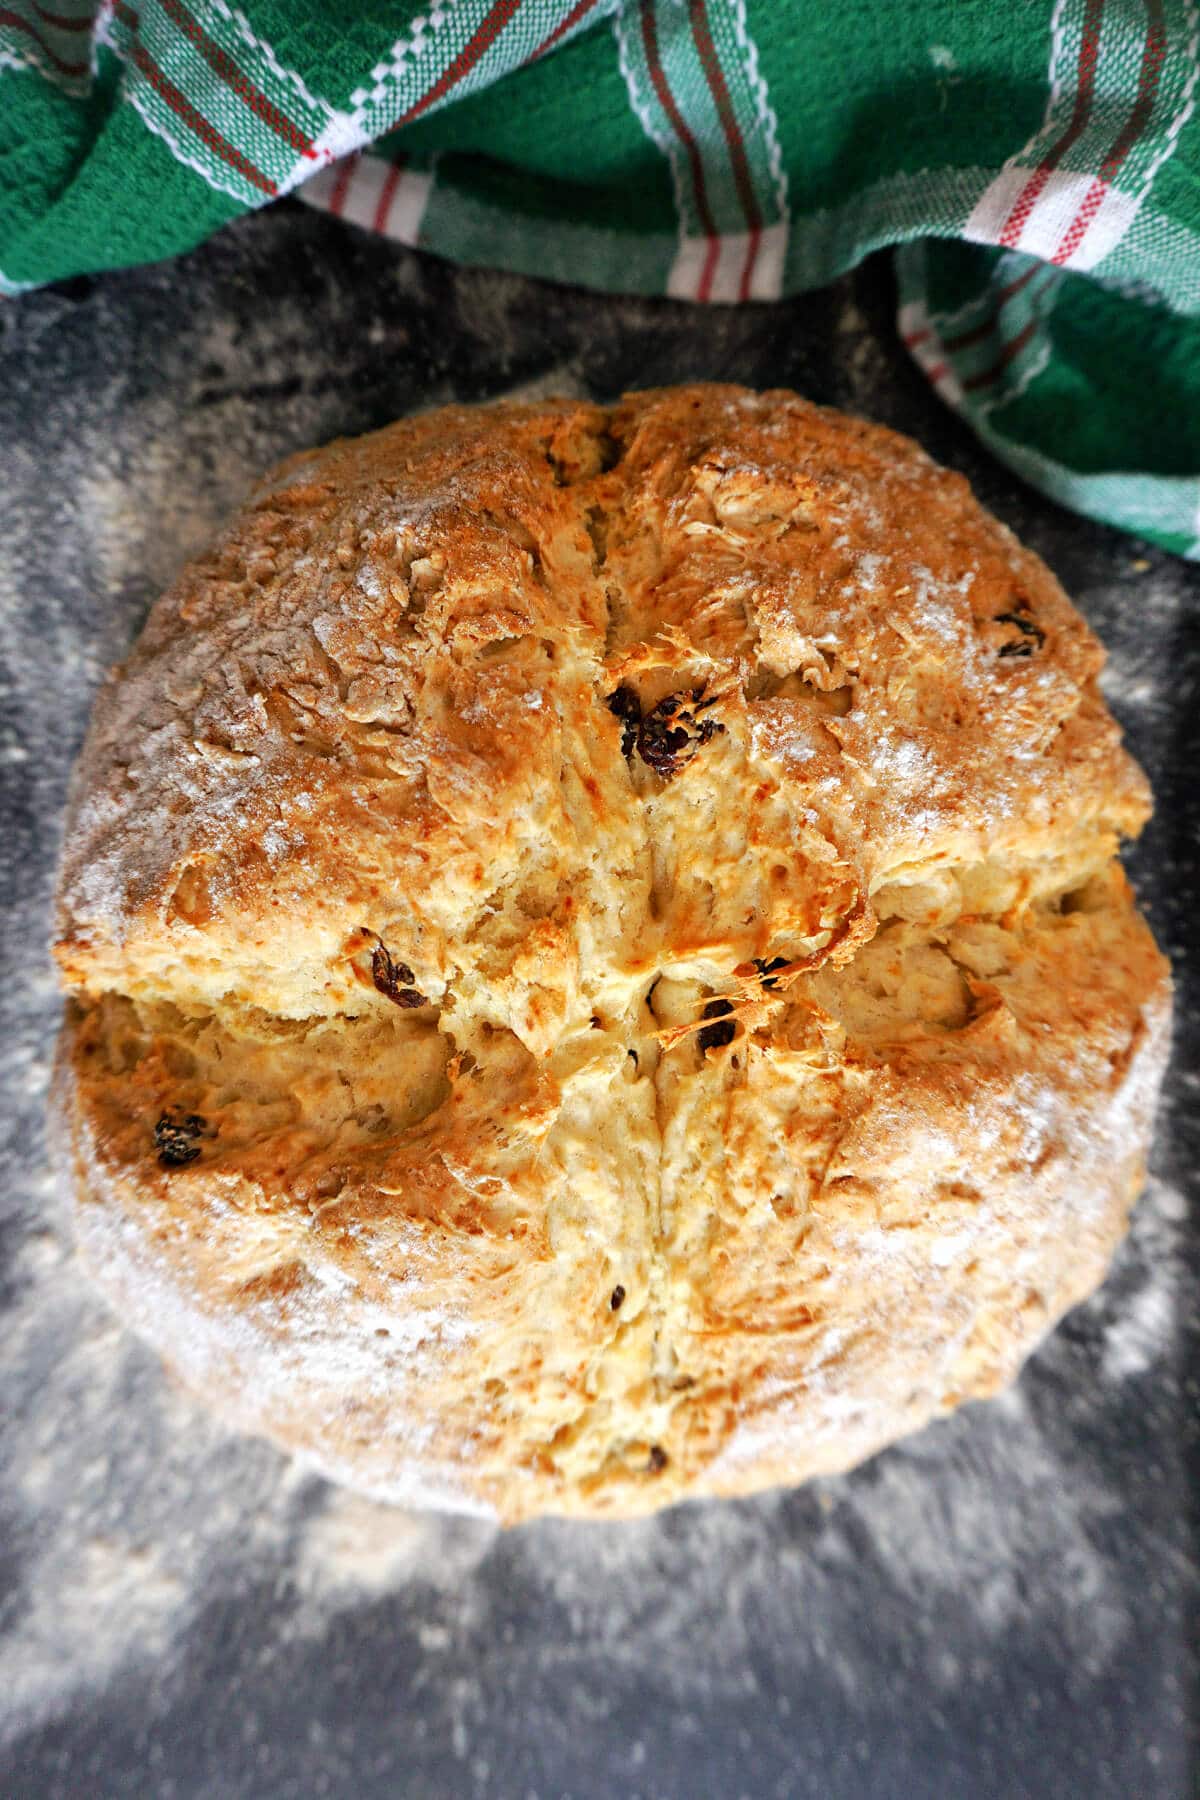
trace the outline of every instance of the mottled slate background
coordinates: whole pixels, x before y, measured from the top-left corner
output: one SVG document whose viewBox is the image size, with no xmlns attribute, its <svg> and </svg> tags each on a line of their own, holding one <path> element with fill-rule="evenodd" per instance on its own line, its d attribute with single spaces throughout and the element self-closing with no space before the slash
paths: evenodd
<svg viewBox="0 0 1200 1800">
<path fill-rule="evenodd" d="M 0 757 L 4 794 L 0 1065 L 10 1098 L 0 1197 L 0 1793 L 18 1796 L 458 1796 L 791 1799 L 1186 1796 L 1196 1787 L 1197 1664 L 1187 1636 L 1197 1592 L 1197 1233 L 1186 1206 L 1198 1156 L 1197 716 L 1200 711 L 1200 571 L 1044 504 L 985 456 L 925 387 L 896 343 L 885 262 L 811 298 L 735 311 L 606 299 L 436 263 L 290 205 L 247 219 L 184 261 L 0 302 Z M 43 1110 L 58 1007 L 44 944 L 65 783 L 96 684 L 183 558 L 198 549 L 260 471 L 283 453 L 438 400 L 487 396 L 524 385 L 595 394 L 700 376 L 786 384 L 914 433 L 1048 560 L 1113 650 L 1106 689 L 1157 789 L 1160 809 L 1131 866 L 1180 981 L 1177 1054 L 1150 1187 L 1111 1283 L 1052 1338 L 1011 1396 L 938 1425 L 849 1477 L 744 1503 L 691 1506 L 631 1527 L 536 1523 L 503 1536 L 478 1523 L 399 1514 L 337 1493 L 262 1445 L 229 1437 L 173 1386 L 82 1283 L 45 1162 Z"/>
</svg>

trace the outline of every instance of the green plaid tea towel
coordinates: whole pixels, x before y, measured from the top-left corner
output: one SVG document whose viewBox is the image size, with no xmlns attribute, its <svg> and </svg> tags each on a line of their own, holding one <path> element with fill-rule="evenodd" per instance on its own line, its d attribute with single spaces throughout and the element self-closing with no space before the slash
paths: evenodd
<svg viewBox="0 0 1200 1800">
<path fill-rule="evenodd" d="M 1060 502 L 1200 558 L 1200 24 L 1197 0 L 645 0 L 243 0 L 0 0 L 0 290 L 9 293 L 71 275 L 185 251 L 239 212 L 290 192 L 364 227 L 451 257 L 604 288 L 722 303 L 753 302 L 825 283 L 880 246 L 898 245 L 901 335 L 933 384 L 999 457 Z"/>
</svg>

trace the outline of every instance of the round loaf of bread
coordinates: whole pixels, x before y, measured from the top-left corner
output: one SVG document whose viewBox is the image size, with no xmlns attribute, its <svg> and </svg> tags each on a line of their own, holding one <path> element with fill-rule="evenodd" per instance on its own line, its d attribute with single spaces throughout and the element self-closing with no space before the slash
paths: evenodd
<svg viewBox="0 0 1200 1800">
<path fill-rule="evenodd" d="M 1101 1280 L 1139 1186 L 1167 1036 L 1169 977 L 1114 856 L 1148 816 L 1148 791 L 1097 691 L 1102 651 L 1047 569 L 909 440 L 784 393 L 695 386 L 631 395 L 613 408 L 566 401 L 439 410 L 288 461 L 164 598 L 96 706 L 66 831 L 57 953 L 69 995 L 57 1090 L 78 1191 L 78 1239 L 97 1280 L 185 1380 L 236 1423 L 304 1453 L 324 1472 L 384 1498 L 519 1519 L 540 1513 L 618 1516 L 843 1469 L 942 1411 L 1007 1383 L 1050 1324 Z"/>
</svg>

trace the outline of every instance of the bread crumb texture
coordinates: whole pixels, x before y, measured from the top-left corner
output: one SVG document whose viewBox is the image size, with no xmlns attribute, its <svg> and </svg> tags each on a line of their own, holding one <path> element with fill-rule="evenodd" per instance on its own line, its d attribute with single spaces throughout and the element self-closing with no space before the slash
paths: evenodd
<svg viewBox="0 0 1200 1800">
<path fill-rule="evenodd" d="M 1097 691 L 1102 651 L 1045 567 L 909 440 L 782 393 L 695 386 L 631 395 L 612 409 L 568 401 L 444 409 L 290 460 L 266 482 L 216 547 L 167 593 L 100 699 L 77 776 L 61 874 L 58 958 L 70 993 L 57 1088 L 78 1180 L 78 1239 L 96 1278 L 183 1377 L 229 1416 L 376 1496 L 517 1520 L 538 1513 L 625 1516 L 696 1494 L 736 1494 L 849 1466 L 935 1414 L 1005 1384 L 1050 1324 L 1101 1280 L 1140 1182 L 1169 1023 L 1168 975 L 1115 856 L 1149 813 L 1147 789 Z"/>
</svg>

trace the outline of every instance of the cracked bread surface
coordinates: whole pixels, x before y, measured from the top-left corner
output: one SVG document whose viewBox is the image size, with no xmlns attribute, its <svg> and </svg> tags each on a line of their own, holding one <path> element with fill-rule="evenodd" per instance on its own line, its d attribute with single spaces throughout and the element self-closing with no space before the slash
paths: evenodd
<svg viewBox="0 0 1200 1800">
<path fill-rule="evenodd" d="M 848 1466 L 942 1410 L 1003 1385 L 1053 1321 L 1101 1280 L 1140 1182 L 1168 1032 L 1168 976 L 1115 856 L 1149 813 L 1148 791 L 1097 691 L 1102 651 L 1045 567 L 909 440 L 781 393 L 692 385 L 597 406 L 569 401 L 448 408 L 289 460 L 163 599 L 100 698 L 76 778 L 62 866 L 57 954 L 69 996 L 57 1092 L 76 1183 L 78 1240 L 98 1281 L 184 1378 L 236 1423 L 305 1453 L 329 1474 L 384 1497 L 520 1519 L 543 1512 L 622 1517 L 692 1495 L 739 1493 Z"/>
</svg>

